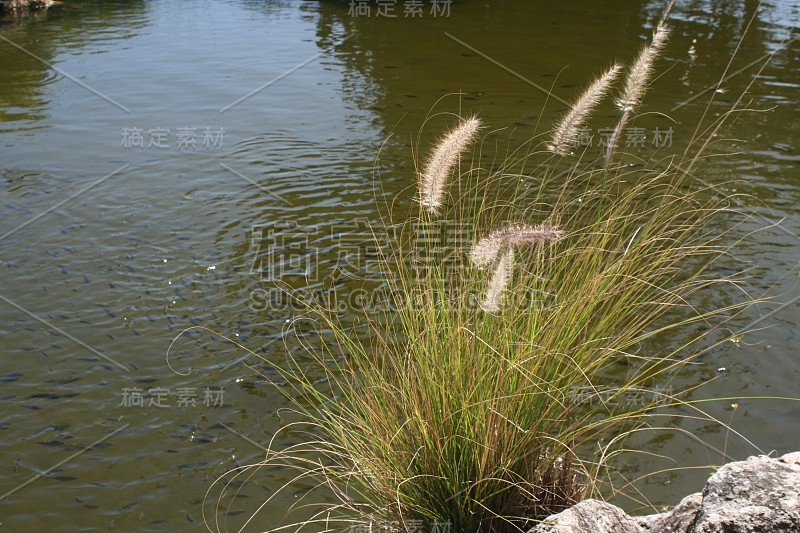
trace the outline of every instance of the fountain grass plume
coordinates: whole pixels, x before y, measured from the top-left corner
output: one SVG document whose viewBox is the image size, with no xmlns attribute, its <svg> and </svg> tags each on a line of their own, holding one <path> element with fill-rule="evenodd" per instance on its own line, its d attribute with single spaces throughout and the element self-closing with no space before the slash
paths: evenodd
<svg viewBox="0 0 800 533">
<path fill-rule="evenodd" d="M 639 106 L 646 91 L 652 74 L 654 62 L 665 46 L 669 36 L 669 31 L 663 20 L 657 26 L 650 44 L 643 47 L 629 69 L 622 92 L 615 102 L 616 106 L 622 114 L 618 123 L 607 144 L 605 156 L 605 165 L 609 165 L 611 157 L 619 141 L 620 136 L 633 114 Z"/>
<path fill-rule="evenodd" d="M 449 132 L 438 142 L 427 163 L 420 178 L 421 205 L 431 214 L 436 214 L 441 206 L 448 181 L 455 165 L 474 139 L 481 125 L 480 121 L 476 116 L 465 119 L 456 127 Z"/>
<path fill-rule="evenodd" d="M 616 64 L 595 80 L 584 92 L 558 124 L 554 131 L 551 143 L 547 144 L 546 149 L 561 156 L 567 155 L 577 136 L 579 129 L 585 122 L 589 115 L 607 92 L 621 69 L 620 65 Z"/>
<path fill-rule="evenodd" d="M 639 106 L 647 88 L 653 69 L 654 62 L 665 46 L 669 36 L 669 29 L 662 23 L 657 26 L 650 44 L 644 47 L 630 68 L 621 95 L 616 99 L 615 104 L 621 112 L 632 112 Z"/>
<path fill-rule="evenodd" d="M 481 306 L 486 312 L 495 313 L 501 311 L 502 298 L 503 294 L 511 280 L 513 272 L 514 252 L 513 248 L 508 247 L 503 253 L 496 265 L 491 279 Z"/>
<path fill-rule="evenodd" d="M 557 241 L 563 236 L 563 231 L 556 227 L 546 224 L 535 225 L 523 224 L 512 224 L 493 231 L 478 241 L 473 248 L 471 255 L 472 263 L 478 267 L 485 267 L 496 262 L 503 251 L 514 246 Z"/>
</svg>

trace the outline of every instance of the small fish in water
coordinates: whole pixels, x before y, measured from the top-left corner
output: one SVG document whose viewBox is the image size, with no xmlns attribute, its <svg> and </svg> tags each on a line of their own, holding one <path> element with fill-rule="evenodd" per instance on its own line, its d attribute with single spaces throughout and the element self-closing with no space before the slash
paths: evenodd
<svg viewBox="0 0 800 533">
<path fill-rule="evenodd" d="M 37 443 L 39 444 L 50 447 L 54 446 L 61 447 L 59 446 L 64 446 L 64 443 L 60 441 L 55 440 L 52 440 L 48 441 L 42 441 Z"/>
<path fill-rule="evenodd" d="M 781 143 L 777 143 L 772 145 L 772 148 L 776 150 L 776 151 L 785 152 L 791 152 L 792 150 L 791 146 L 788 144 Z"/>
</svg>

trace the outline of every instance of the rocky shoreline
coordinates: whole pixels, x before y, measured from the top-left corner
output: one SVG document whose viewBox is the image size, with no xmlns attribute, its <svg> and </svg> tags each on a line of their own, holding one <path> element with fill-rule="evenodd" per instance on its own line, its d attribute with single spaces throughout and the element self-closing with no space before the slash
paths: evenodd
<svg viewBox="0 0 800 533">
<path fill-rule="evenodd" d="M 800 451 L 777 458 L 761 456 L 725 465 L 710 477 L 702 492 L 689 495 L 668 512 L 640 517 L 629 516 L 618 507 L 598 500 L 586 500 L 549 518 L 529 531 L 529 533 L 738 533 L 775 532 L 800 532 Z"/>
<path fill-rule="evenodd" d="M 43 9 L 49 7 L 54 4 L 54 0 L 0 0 L 0 11 L 4 10 L 11 11 L 34 9 Z"/>
</svg>

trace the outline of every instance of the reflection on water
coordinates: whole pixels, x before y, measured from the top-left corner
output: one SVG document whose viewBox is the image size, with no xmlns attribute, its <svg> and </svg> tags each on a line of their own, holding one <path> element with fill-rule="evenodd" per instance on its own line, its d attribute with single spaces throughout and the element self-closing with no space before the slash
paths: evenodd
<svg viewBox="0 0 800 533">
<path fill-rule="evenodd" d="M 3 454 L 1 493 L 39 474 L 43 476 L 9 496 L 3 523 L 12 530 L 26 526 L 57 527 L 67 519 L 77 527 L 159 531 L 201 526 L 204 491 L 219 474 L 263 456 L 262 448 L 287 419 L 282 393 L 267 382 L 275 371 L 219 336 L 197 328 L 180 337 L 170 352 L 171 372 L 165 356 L 171 339 L 190 325 L 210 328 L 277 362 L 300 349 L 292 340 L 294 311 L 285 299 L 265 299 L 276 254 L 291 273 L 290 284 L 324 294 L 331 282 L 346 291 L 361 286 L 342 274 L 344 238 L 380 222 L 381 211 L 396 196 L 398 211 L 413 207 L 413 148 L 418 128 L 434 108 L 421 147 L 456 113 L 481 113 L 501 159 L 508 144 L 546 130 L 585 83 L 614 59 L 629 60 L 648 36 L 663 7 L 661 2 L 454 3 L 449 17 L 385 18 L 349 16 L 347 2 L 159 2 L 64 2 L 42 18 L 0 28 L 0 243 L 2 247 L 0 310 Z M 697 178 L 713 184 L 740 177 L 743 206 L 755 207 L 760 216 L 743 224 L 732 257 L 714 267 L 722 274 L 750 268 L 752 292 L 777 298 L 736 321 L 731 327 L 763 329 L 713 349 L 678 384 L 688 387 L 709 381 L 694 397 L 796 396 L 798 305 L 778 306 L 797 297 L 799 72 L 800 48 L 784 38 L 800 20 L 797 3 L 683 1 L 673 10 L 673 38 L 637 125 L 649 132 L 670 130 L 676 151 L 688 144 L 709 96 L 715 96 L 708 121 L 730 108 L 769 54 L 775 54 L 747 92 L 746 105 L 764 112 L 743 114 L 721 135 L 716 149 L 733 155 L 701 166 Z M 797 441 L 796 411 L 787 402 L 742 400 L 732 425 L 764 450 L 790 451 Z M 292 473 L 265 468 L 224 505 L 228 528 L 238 528 Z M 691 465 L 720 463 L 722 456 L 675 432 L 641 438 L 636 445 Z M 672 503 L 701 485 L 707 471 L 661 474 L 637 485 L 653 504 Z M 668 420 L 722 449 L 726 432 L 676 418 Z M 673 464 L 635 456 L 619 466 L 629 479 Z M 279 520 L 304 487 L 298 486 L 261 514 L 261 529 Z M 746 23 L 756 16 L 724 83 L 717 86 Z M 731 437 L 727 451 L 733 458 L 745 458 L 754 448 Z M 734 292 L 703 295 L 700 305 L 730 301 L 741 296 Z M 614 115 L 608 106 L 591 127 L 605 128 Z M 728 401 L 710 409 L 728 421 Z M 276 444 L 294 443 L 297 436 L 285 435 Z M 659 339 L 665 347 L 687 340 Z"/>
</svg>

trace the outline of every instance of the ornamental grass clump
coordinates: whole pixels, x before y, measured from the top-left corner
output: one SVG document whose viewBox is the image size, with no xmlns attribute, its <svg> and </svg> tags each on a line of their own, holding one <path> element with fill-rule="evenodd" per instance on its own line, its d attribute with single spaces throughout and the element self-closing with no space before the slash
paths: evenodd
<svg viewBox="0 0 800 533">
<path fill-rule="evenodd" d="M 612 153 L 571 155 L 568 149 L 576 129 L 609 88 L 620 68 L 614 65 L 580 97 L 547 139 L 533 138 L 537 149 L 521 149 L 500 165 L 481 165 L 486 148 L 477 138 L 480 122 L 477 118 L 460 119 L 432 150 L 418 177 L 419 211 L 404 221 L 386 217 L 395 237 L 378 251 L 387 306 L 367 309 L 353 324 L 322 305 L 307 302 L 304 315 L 323 342 L 311 344 L 305 356 L 275 367 L 301 419 L 287 428 L 306 437 L 285 450 L 270 450 L 262 463 L 231 472 L 220 481 L 229 487 L 254 473 L 249 469 L 276 465 L 296 471 L 293 482 L 310 481 L 330 503 L 322 505 L 305 493 L 308 515 L 293 529 L 340 530 L 353 526 L 401 531 L 518 532 L 590 495 L 598 496 L 605 462 L 622 448 L 623 436 L 642 427 L 657 405 L 620 402 L 628 393 L 668 382 L 669 376 L 707 347 L 694 344 L 703 334 L 661 353 L 648 349 L 650 338 L 699 322 L 708 330 L 746 304 L 711 310 L 695 307 L 693 296 L 719 283 L 731 283 L 708 273 L 713 261 L 726 252 L 718 219 L 727 212 L 729 199 L 708 190 L 682 170 L 698 161 L 707 145 L 705 138 L 693 139 L 694 155 L 664 157 L 639 166 L 613 164 Z M 663 48 L 662 29 L 634 63 L 619 100 L 626 123 L 641 100 L 655 55 Z M 581 402 L 583 391 L 607 391 L 594 402 Z M 309 364 L 325 373 L 325 380 L 309 378 Z M 458 165 L 474 143 L 470 165 Z M 706 130 L 713 136 L 725 116 Z M 445 249 L 446 259 L 435 259 Z"/>
</svg>

